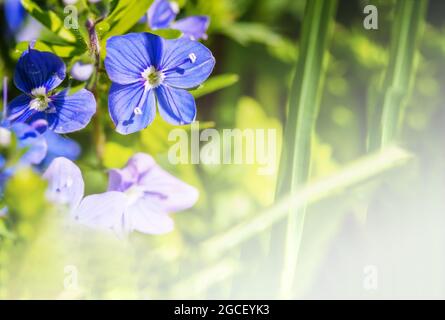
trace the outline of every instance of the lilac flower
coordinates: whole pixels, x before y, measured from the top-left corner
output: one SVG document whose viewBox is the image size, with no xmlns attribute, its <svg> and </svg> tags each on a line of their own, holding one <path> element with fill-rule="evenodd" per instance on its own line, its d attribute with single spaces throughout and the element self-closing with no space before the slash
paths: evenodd
<svg viewBox="0 0 445 320">
<path fill-rule="evenodd" d="M 8 106 L 7 115 L 10 122 L 24 122 L 31 123 L 39 119 L 47 120 L 49 128 L 57 133 L 68 133 L 80 130 L 88 124 L 96 109 L 96 103 L 93 94 L 87 90 L 83 89 L 71 95 L 67 89 L 57 92 L 52 91 L 61 84 L 65 77 L 66 73 L 66 67 L 62 60 L 54 54 L 47 52 L 41 52 L 30 48 L 20 56 L 14 75 L 14 80 L 16 87 L 24 93 L 13 100 Z"/>
<path fill-rule="evenodd" d="M 108 74 L 113 83 L 111 87 L 109 99 L 109 112 L 118 132 L 122 134 L 130 134 L 146 128 L 153 120 L 156 114 L 156 100 L 158 104 L 160 115 L 168 122 L 175 125 L 191 124 L 196 118 L 196 106 L 194 98 L 187 90 L 198 86 L 208 78 L 214 68 L 215 60 L 210 50 L 200 43 L 184 38 L 173 40 L 165 40 L 158 36 L 147 33 L 133 33 L 122 36 L 111 37 L 107 42 L 107 55 L 105 61 L 105 66 Z"/>
<path fill-rule="evenodd" d="M 71 161 L 62 157 L 58 157 L 53 160 L 43 175 L 43 178 L 48 181 L 48 186 L 46 194 L 47 198 L 52 202 L 59 205 L 66 206 L 72 211 L 76 209 L 82 200 L 84 193 L 84 183 L 80 169 Z"/>
<path fill-rule="evenodd" d="M 155 0 L 147 12 L 148 24 L 152 30 L 171 28 L 181 31 L 184 35 L 192 40 L 207 39 L 206 33 L 210 23 L 210 20 L 208 16 L 192 16 L 176 21 L 174 21 L 179 12 L 179 8 L 176 2 L 165 0 Z"/>
<path fill-rule="evenodd" d="M 109 172 L 109 184 L 107 192 L 86 197 L 75 212 L 74 216 L 77 221 L 87 226 L 103 230 L 111 230 L 119 235 L 123 235 L 135 231 L 150 234 L 161 234 L 169 232 L 173 229 L 173 222 L 168 213 L 184 210 L 189 208 L 195 204 L 198 198 L 198 191 L 161 169 L 149 155 L 140 153 L 132 157 L 125 168 L 120 170 L 114 169 Z"/>
</svg>

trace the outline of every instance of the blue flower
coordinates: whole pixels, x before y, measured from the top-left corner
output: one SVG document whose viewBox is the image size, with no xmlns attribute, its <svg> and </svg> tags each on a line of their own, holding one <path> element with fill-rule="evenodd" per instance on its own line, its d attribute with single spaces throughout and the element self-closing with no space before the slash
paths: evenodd
<svg viewBox="0 0 445 320">
<path fill-rule="evenodd" d="M 111 37 L 107 42 L 107 55 L 105 61 L 105 67 L 108 74 L 113 83 L 110 90 L 109 103 L 110 114 L 118 132 L 122 134 L 130 134 L 146 128 L 153 120 L 156 114 L 156 100 L 158 105 L 160 115 L 168 122 L 174 125 L 191 124 L 196 118 L 196 106 L 194 98 L 187 90 L 199 86 L 210 76 L 215 64 L 215 60 L 210 50 L 198 42 L 184 38 L 173 40 L 166 40 L 158 36 L 147 33 L 133 33 L 122 36 Z"/>
<path fill-rule="evenodd" d="M 8 121 L 14 122 L 24 122 L 31 123 L 39 119 L 43 119 L 47 121 L 49 129 L 57 133 L 69 133 L 83 129 L 90 121 L 96 110 L 96 104 L 95 99 L 92 93 L 84 89 L 70 95 L 67 89 L 57 92 L 52 91 L 60 85 L 65 78 L 66 72 L 66 67 L 62 60 L 54 54 L 47 52 L 42 52 L 29 48 L 20 58 L 17 64 L 14 76 L 14 80 L 16 87 L 24 93 L 16 98 L 8 105 L 7 112 Z"/>
<path fill-rule="evenodd" d="M 77 160 L 80 155 L 81 151 L 80 145 L 75 141 L 71 139 L 55 133 L 51 130 L 47 130 L 43 135 L 48 145 L 48 151 L 46 156 L 41 163 L 42 167 L 47 167 L 55 158 L 62 157 L 66 158 L 70 160 Z"/>
<path fill-rule="evenodd" d="M 147 15 L 149 27 L 153 30 L 170 28 L 180 30 L 184 35 L 192 40 L 207 39 L 206 33 L 210 23 L 210 20 L 208 16 L 192 16 L 176 21 L 174 21 L 179 12 L 179 8 L 176 2 L 165 0 L 155 0 L 149 9 Z"/>
<path fill-rule="evenodd" d="M 22 5 L 20 0 L 5 0 L 4 6 L 5 10 L 5 16 L 6 20 L 9 30 L 15 33 L 21 26 L 25 18 L 25 14 L 26 14 L 25 10 Z"/>
</svg>

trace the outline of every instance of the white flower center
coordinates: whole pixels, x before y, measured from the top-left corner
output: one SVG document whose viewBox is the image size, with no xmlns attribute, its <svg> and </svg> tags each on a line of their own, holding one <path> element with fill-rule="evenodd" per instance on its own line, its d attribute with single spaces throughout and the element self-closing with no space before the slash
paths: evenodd
<svg viewBox="0 0 445 320">
<path fill-rule="evenodd" d="M 162 71 L 158 71 L 154 66 L 150 66 L 150 67 L 143 71 L 141 75 L 145 81 L 145 85 L 146 89 L 156 88 L 160 86 L 163 82 L 165 78 L 165 76 L 163 72 Z"/>
<path fill-rule="evenodd" d="M 46 88 L 42 86 L 43 87 L 38 87 L 32 90 L 31 89 L 31 94 L 34 98 L 30 103 L 30 108 L 41 112 L 45 111 L 48 107 L 50 100 L 46 92 Z"/>
<path fill-rule="evenodd" d="M 131 205 L 138 201 L 138 200 L 144 196 L 144 190 L 140 186 L 134 185 L 125 191 L 126 196 L 127 194 L 128 201 L 128 205 Z"/>
</svg>

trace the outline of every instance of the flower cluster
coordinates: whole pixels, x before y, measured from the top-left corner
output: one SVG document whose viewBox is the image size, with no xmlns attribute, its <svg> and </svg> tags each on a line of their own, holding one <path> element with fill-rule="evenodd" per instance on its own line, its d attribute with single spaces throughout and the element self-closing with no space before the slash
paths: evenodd
<svg viewBox="0 0 445 320">
<path fill-rule="evenodd" d="M 80 156 L 81 148 L 75 141 L 63 136 L 86 128 L 97 111 L 95 94 L 84 88 L 76 90 L 69 85 L 64 87 L 67 72 L 65 62 L 53 53 L 36 50 L 32 42 L 18 60 L 14 75 L 14 84 L 21 94 L 8 103 L 0 124 L 0 194 L 4 193 L 3 186 L 18 169 L 26 166 L 42 173 L 42 177 L 48 181 L 47 198 L 53 203 L 67 207 L 73 220 L 92 228 L 112 231 L 121 236 L 134 231 L 151 234 L 159 234 L 171 231 L 174 225 L 168 214 L 189 208 L 195 204 L 198 198 L 197 190 L 164 171 L 149 154 L 136 153 L 123 169 L 109 170 L 109 184 L 106 193 L 84 196 L 85 185 L 81 170 L 72 162 Z M 147 13 L 150 30 L 170 28 L 180 30 L 183 35 L 180 39 L 168 40 L 152 33 L 131 33 L 106 39 L 105 71 L 112 82 L 108 97 L 109 113 L 118 133 L 126 135 L 143 130 L 155 119 L 157 109 L 164 120 L 174 125 L 185 125 L 194 122 L 197 112 L 195 100 L 189 91 L 200 86 L 211 74 L 216 62 L 210 50 L 196 40 L 205 39 L 210 18 L 203 16 L 194 16 L 175 21 L 179 10 L 172 1 L 156 0 Z M 100 58 L 96 56 L 97 64 L 73 63 L 71 70 L 71 77 L 80 81 L 89 81 L 93 74 L 96 82 L 100 71 Z M 5 5 L 10 29 L 15 30 L 22 24 L 24 13 L 19 1 L 7 0 Z M 8 158 L 9 148 L 15 148 L 20 160 L 11 163 Z M 5 212 L 4 208 L 0 208 L 2 216 Z M 97 88 L 89 84 L 86 88 Z"/>
<path fill-rule="evenodd" d="M 75 164 L 65 158 L 55 158 L 43 176 L 49 183 L 48 196 L 52 201 L 69 207 L 72 219 L 79 223 L 95 229 L 112 231 L 118 235 L 123 236 L 134 231 L 150 234 L 161 234 L 169 232 L 173 229 L 173 223 L 168 214 L 187 209 L 193 206 L 199 197 L 196 189 L 188 185 L 161 169 L 148 154 L 138 153 L 131 158 L 124 169 L 114 169 L 109 171 L 109 183 L 107 192 L 88 196 L 82 200 L 84 192 L 84 183 L 81 172 Z"/>
</svg>

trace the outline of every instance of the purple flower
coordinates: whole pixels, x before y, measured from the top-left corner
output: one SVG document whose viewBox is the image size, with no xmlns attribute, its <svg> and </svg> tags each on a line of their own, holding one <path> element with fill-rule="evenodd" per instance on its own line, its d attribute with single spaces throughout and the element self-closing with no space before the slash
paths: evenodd
<svg viewBox="0 0 445 320">
<path fill-rule="evenodd" d="M 84 193 L 84 183 L 80 169 L 71 161 L 62 157 L 58 157 L 53 160 L 45 172 L 43 176 L 44 179 L 48 180 L 48 186 L 46 194 L 47 198 L 54 203 L 60 205 L 66 205 L 72 211 L 76 209 L 82 200 Z"/>
<path fill-rule="evenodd" d="M 66 73 L 66 67 L 62 60 L 54 54 L 47 52 L 42 52 L 29 48 L 20 58 L 17 64 L 14 76 L 14 80 L 16 87 L 24 93 L 16 98 L 8 105 L 7 114 L 8 120 L 12 122 L 24 122 L 31 123 L 39 119 L 43 119 L 47 121 L 49 129 L 57 133 L 68 133 L 80 130 L 88 124 L 96 110 L 96 104 L 95 99 L 92 93 L 84 89 L 82 89 L 70 96 L 67 89 L 57 92 L 52 91 L 61 84 L 65 77 Z"/>
<path fill-rule="evenodd" d="M 206 33 L 210 23 L 210 20 L 208 16 L 193 16 L 182 19 L 175 22 L 174 20 L 179 12 L 179 8 L 176 2 L 165 0 L 155 0 L 147 12 L 148 24 L 152 30 L 171 28 L 181 31 L 184 35 L 192 40 L 207 39 Z"/>
<path fill-rule="evenodd" d="M 173 222 L 168 213 L 189 209 L 195 204 L 198 198 L 198 190 L 188 185 L 169 174 L 156 164 L 152 157 L 146 154 L 139 153 L 132 157 L 125 168 L 120 170 L 116 169 L 110 171 L 108 191 L 102 194 L 87 196 L 82 202 L 74 214 L 76 220 L 82 224 L 94 228 L 113 231 L 120 236 L 134 231 L 150 234 L 161 234 L 169 232 L 173 229 Z"/>
<path fill-rule="evenodd" d="M 184 38 L 173 40 L 165 40 L 158 36 L 147 33 L 133 33 L 122 36 L 111 37 L 107 42 L 107 55 L 105 61 L 105 66 L 108 74 L 113 83 L 111 87 L 109 99 L 109 112 L 118 132 L 122 134 L 130 134 L 146 128 L 153 120 L 156 114 L 156 100 L 158 105 L 160 115 L 168 122 L 175 125 L 191 124 L 196 118 L 196 106 L 194 98 L 187 90 L 198 86 L 210 76 L 215 64 L 215 60 L 210 50 L 200 43 Z"/>
</svg>

